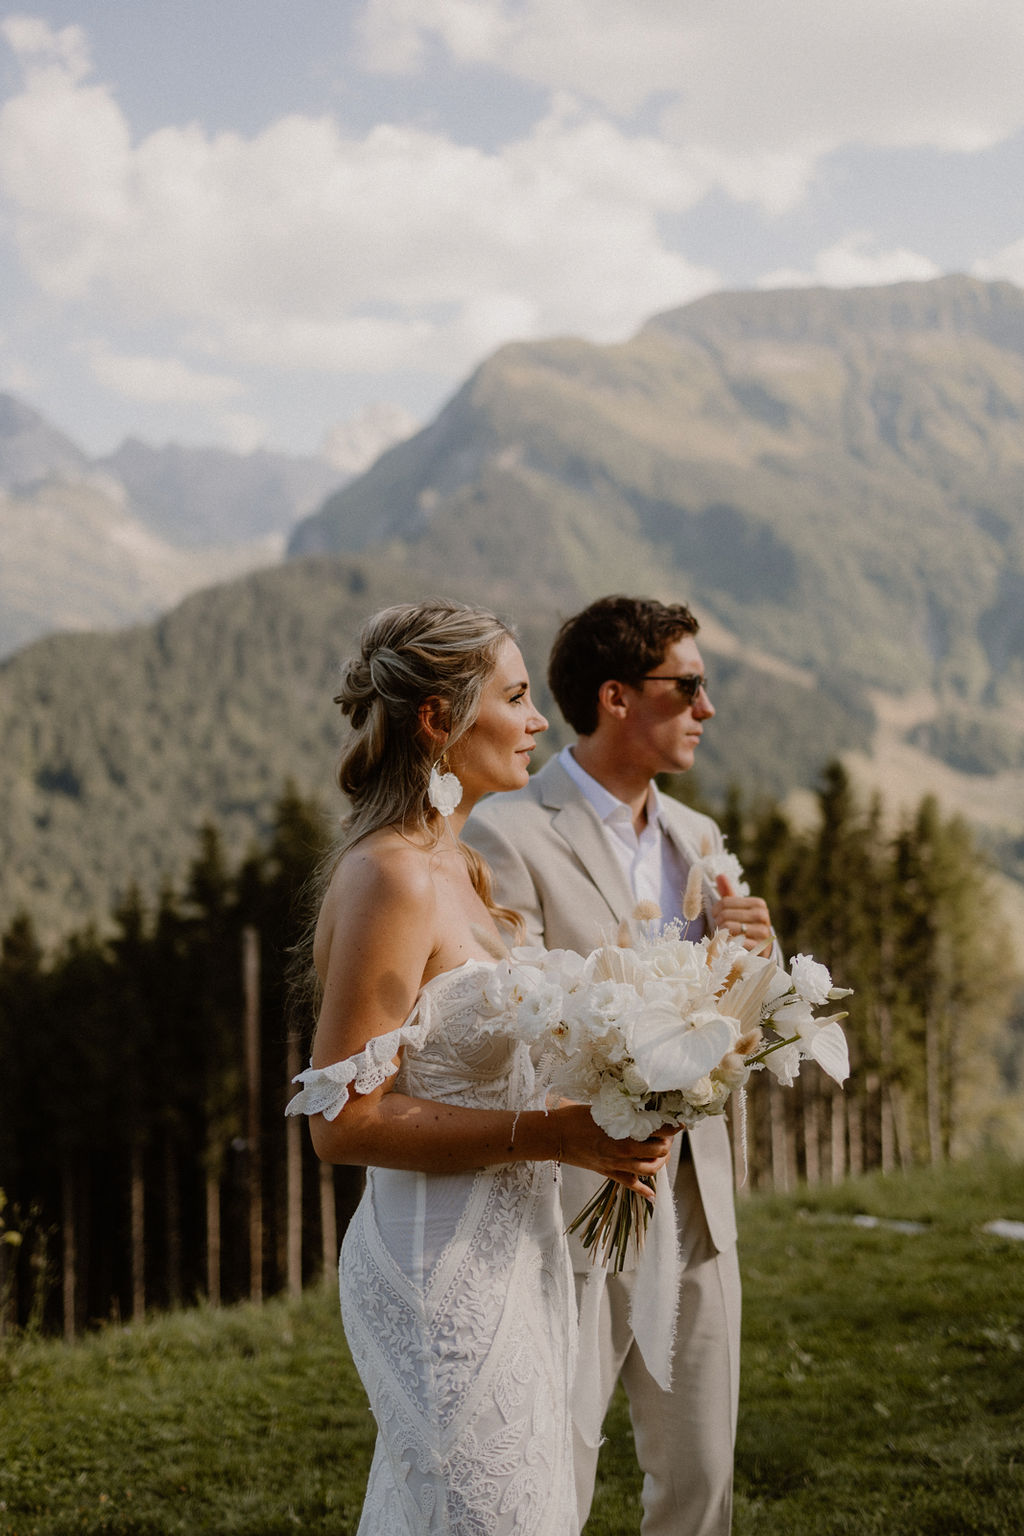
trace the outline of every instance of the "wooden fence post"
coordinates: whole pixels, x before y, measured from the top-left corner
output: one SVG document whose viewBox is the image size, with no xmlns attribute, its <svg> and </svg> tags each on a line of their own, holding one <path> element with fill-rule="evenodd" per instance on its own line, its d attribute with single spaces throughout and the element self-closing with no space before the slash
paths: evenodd
<svg viewBox="0 0 1024 1536">
<path fill-rule="evenodd" d="M 261 1158 L 260 1032 L 260 1001 L 259 997 L 260 967 L 259 934 L 251 924 L 243 928 L 243 982 L 245 1057 L 247 1096 L 247 1147 L 248 1169 L 250 1277 L 250 1300 L 261 1303 L 263 1297 L 263 1227 Z"/>
</svg>

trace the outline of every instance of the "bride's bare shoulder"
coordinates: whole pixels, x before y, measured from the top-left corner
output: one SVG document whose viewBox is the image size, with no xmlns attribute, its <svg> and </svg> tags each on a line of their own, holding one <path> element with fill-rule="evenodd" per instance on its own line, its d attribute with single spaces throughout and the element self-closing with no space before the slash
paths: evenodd
<svg viewBox="0 0 1024 1536">
<path fill-rule="evenodd" d="M 331 876 L 324 899 L 324 908 L 328 911 L 364 902 L 375 910 L 409 907 L 422 910 L 425 905 L 432 905 L 434 894 L 431 857 L 432 850 L 386 827 L 370 834 L 342 855 Z"/>
</svg>

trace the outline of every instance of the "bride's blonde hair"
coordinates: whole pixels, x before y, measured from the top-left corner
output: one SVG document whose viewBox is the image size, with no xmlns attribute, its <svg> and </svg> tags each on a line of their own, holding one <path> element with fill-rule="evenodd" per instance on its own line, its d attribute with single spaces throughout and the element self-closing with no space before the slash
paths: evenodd
<svg viewBox="0 0 1024 1536">
<path fill-rule="evenodd" d="M 318 909 L 341 857 L 373 831 L 389 826 L 437 841 L 444 835 L 444 822 L 428 801 L 427 791 L 431 769 L 441 752 L 419 720 L 422 704 L 433 699 L 447 734 L 445 750 L 472 727 L 478 713 L 483 690 L 494 670 L 502 644 L 516 636 L 510 627 L 490 612 L 440 598 L 385 608 L 365 622 L 357 653 L 343 665 L 341 688 L 335 699 L 352 727 L 340 757 L 336 780 L 351 806 L 340 835 L 306 892 L 307 918 L 303 935 L 292 952 L 289 967 L 289 1026 L 303 1037 L 314 1023 L 321 999 L 321 988 L 312 959 Z M 458 845 L 473 885 L 492 916 L 520 940 L 525 932 L 519 913 L 494 903 L 489 869 L 477 851 L 460 841 Z"/>
<path fill-rule="evenodd" d="M 332 859 L 332 866 L 357 842 L 380 827 L 395 826 L 409 833 L 441 837 L 443 822 L 428 800 L 430 771 L 441 754 L 436 741 L 421 727 L 420 710 L 427 701 L 435 701 L 446 733 L 445 752 L 471 728 L 477 716 L 484 687 L 494 671 L 502 644 L 516 636 L 509 626 L 489 611 L 440 598 L 390 607 L 369 618 L 361 633 L 358 652 L 344 665 L 341 689 L 334 699 L 350 722 L 352 732 L 342 751 L 336 778 L 351 807 Z M 493 916 L 519 930 L 519 915 L 492 902 L 490 873 L 477 852 L 460 843 L 474 885 Z"/>
</svg>

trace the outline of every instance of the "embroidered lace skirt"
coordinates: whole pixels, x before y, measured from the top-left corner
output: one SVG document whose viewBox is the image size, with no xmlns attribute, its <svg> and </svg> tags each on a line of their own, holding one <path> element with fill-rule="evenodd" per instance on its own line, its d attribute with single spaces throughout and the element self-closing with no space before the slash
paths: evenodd
<svg viewBox="0 0 1024 1536">
<path fill-rule="evenodd" d="M 453 1177 L 370 1169 L 365 1195 L 346 1233 L 340 1264 L 341 1305 L 346 1335 L 378 1425 L 378 1437 L 358 1536 L 574 1536 L 577 1525 L 572 1469 L 569 1398 L 575 1331 L 575 1305 L 552 1165 L 521 1163 Z"/>
</svg>

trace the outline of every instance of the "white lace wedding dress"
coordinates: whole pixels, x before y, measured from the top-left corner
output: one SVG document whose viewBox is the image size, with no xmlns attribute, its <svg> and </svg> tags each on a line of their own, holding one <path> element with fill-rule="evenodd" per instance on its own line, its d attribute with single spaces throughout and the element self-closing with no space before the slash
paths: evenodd
<svg viewBox="0 0 1024 1536">
<path fill-rule="evenodd" d="M 577 1536 L 569 1404 L 575 1334 L 575 1303 L 553 1164 L 520 1162 L 446 1176 L 370 1168 L 363 1198 L 345 1234 L 340 1263 L 341 1308 L 347 1339 L 377 1422 L 378 1436 L 357 1536 Z M 342 1114 L 350 1083 L 364 1093 L 387 1077 L 399 1047 L 404 1051 L 394 1088 L 412 1096 L 474 1107 L 523 1110 L 543 1104 L 526 1046 L 500 1033 L 501 1020 L 480 1020 L 481 993 L 494 964 L 472 961 L 427 983 L 402 1029 L 372 1040 L 360 1056 L 300 1075 L 305 1089 L 288 1105 L 289 1112 Z"/>
</svg>

